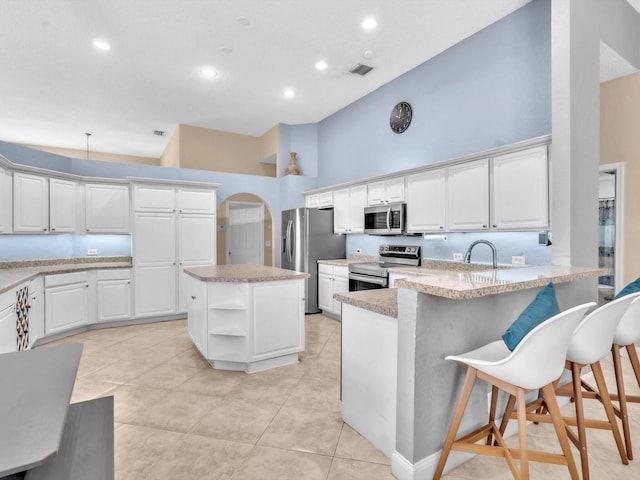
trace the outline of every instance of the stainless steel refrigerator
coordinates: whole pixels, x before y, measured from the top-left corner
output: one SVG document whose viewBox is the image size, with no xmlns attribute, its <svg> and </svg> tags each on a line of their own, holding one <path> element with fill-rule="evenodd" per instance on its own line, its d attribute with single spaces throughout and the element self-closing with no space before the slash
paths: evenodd
<svg viewBox="0 0 640 480">
<path fill-rule="evenodd" d="M 320 311 L 318 307 L 318 260 L 340 259 L 345 258 L 346 244 L 346 236 L 333 234 L 333 209 L 320 210 L 316 209 L 298 208 L 282 212 L 282 229 L 281 268 L 309 273 L 311 277 L 306 281 L 305 304 L 305 313 L 316 313 Z"/>
</svg>

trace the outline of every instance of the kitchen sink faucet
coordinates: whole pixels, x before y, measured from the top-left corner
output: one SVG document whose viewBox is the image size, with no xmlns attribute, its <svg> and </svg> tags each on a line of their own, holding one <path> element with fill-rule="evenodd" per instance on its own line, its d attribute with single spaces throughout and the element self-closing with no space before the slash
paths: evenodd
<svg viewBox="0 0 640 480">
<path fill-rule="evenodd" d="M 493 268 L 497 270 L 497 253 L 496 248 L 490 241 L 484 240 L 477 240 L 472 243 L 468 248 L 465 255 L 464 260 L 466 263 L 470 263 L 472 250 L 476 245 L 482 243 L 488 245 L 492 250 Z"/>
</svg>

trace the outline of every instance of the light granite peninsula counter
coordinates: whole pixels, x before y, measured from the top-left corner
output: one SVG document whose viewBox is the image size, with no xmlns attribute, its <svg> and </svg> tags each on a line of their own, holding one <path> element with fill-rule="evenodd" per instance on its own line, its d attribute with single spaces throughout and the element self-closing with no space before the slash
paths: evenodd
<svg viewBox="0 0 640 480">
<path fill-rule="evenodd" d="M 603 269 L 561 266 L 521 267 L 478 270 L 443 270 L 441 265 L 426 265 L 412 270 L 402 269 L 402 275 L 412 274 L 395 282 L 396 288 L 339 294 L 334 297 L 342 303 L 343 383 L 342 418 L 391 458 L 393 474 L 400 479 L 429 479 L 433 477 L 443 443 L 463 381 L 465 369 L 454 362 L 444 361 L 445 356 L 468 351 L 498 339 L 536 295 L 540 288 L 552 281 L 555 285 L 560 310 L 597 299 L 597 277 L 606 273 Z M 475 385 L 463 422 L 463 431 L 470 431 L 486 422 L 489 385 L 480 383 Z M 446 466 L 448 470 L 470 457 L 452 452 Z M 367 381 L 363 373 L 375 369 L 376 381 Z M 361 410 L 366 410 L 368 418 L 362 418 Z M 385 388 L 376 387 L 384 381 Z"/>
<path fill-rule="evenodd" d="M 261 265 L 220 265 L 184 268 L 187 278 L 186 290 L 188 305 L 188 331 L 195 345 L 214 369 L 237 370 L 251 373 L 298 362 L 298 352 L 303 351 L 305 345 L 304 304 L 305 280 L 310 274 Z"/>
</svg>

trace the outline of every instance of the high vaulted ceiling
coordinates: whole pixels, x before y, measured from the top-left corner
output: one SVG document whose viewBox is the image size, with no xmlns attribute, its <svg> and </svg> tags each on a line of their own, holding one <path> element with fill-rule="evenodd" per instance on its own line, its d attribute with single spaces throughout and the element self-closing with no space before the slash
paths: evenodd
<svg viewBox="0 0 640 480">
<path fill-rule="evenodd" d="M 87 132 L 91 133 L 91 150 L 159 158 L 177 125 L 184 124 L 255 136 L 261 135 L 278 123 L 297 124 L 317 122 L 528 3 L 531 0 L 82 0 L 0 0 L 0 141 L 85 150 Z M 364 77 L 348 72 L 360 62 L 374 68 Z M 374 17 L 379 25 L 371 31 L 360 27 L 366 17 Z M 111 50 L 99 51 L 91 44 L 96 38 L 109 42 Z M 217 72 L 216 78 L 204 79 L 199 70 L 208 66 Z M 321 72 L 313 66 L 321 59 L 329 65 Z M 292 89 L 296 95 L 286 98 L 283 90 Z M 165 136 L 154 136 L 153 130 L 165 131 Z"/>
</svg>

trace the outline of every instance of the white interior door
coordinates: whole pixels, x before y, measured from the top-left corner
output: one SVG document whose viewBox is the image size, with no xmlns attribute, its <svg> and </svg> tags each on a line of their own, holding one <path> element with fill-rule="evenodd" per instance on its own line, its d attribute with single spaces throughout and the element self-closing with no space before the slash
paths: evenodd
<svg viewBox="0 0 640 480">
<path fill-rule="evenodd" d="M 244 202 L 230 202 L 227 203 L 227 225 L 226 234 L 227 256 L 227 264 L 264 264 L 264 207 L 262 203 Z"/>
</svg>

